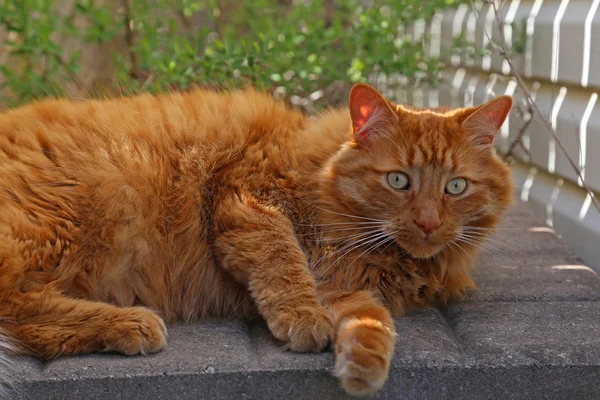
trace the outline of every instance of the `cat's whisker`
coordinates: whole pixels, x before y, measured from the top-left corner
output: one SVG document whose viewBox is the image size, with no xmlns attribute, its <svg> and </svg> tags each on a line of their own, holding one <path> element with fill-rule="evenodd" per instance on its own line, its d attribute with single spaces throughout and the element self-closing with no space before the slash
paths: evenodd
<svg viewBox="0 0 600 400">
<path fill-rule="evenodd" d="M 467 234 L 475 236 L 488 237 L 496 237 L 505 239 L 509 240 L 509 238 L 505 238 L 501 233 L 495 230 L 473 230 L 469 228 L 463 228 L 460 233 L 463 234 Z"/>
<path fill-rule="evenodd" d="M 462 239 L 473 243 L 477 243 L 481 248 L 489 248 L 497 250 L 501 250 L 499 249 L 498 249 L 494 246 L 494 242 L 489 241 L 489 238 L 473 236 L 465 235 L 464 234 L 459 236 Z"/>
<path fill-rule="evenodd" d="M 369 254 L 377 248 L 386 243 L 390 241 L 394 242 L 393 235 L 389 235 L 384 232 L 382 232 L 384 236 L 382 237 L 378 237 L 378 239 L 382 239 L 377 241 L 372 245 L 356 257 L 354 259 L 347 267 L 351 267 L 350 266 L 364 255 Z"/>
<path fill-rule="evenodd" d="M 460 227 L 463 229 L 473 230 L 477 230 L 496 231 L 510 230 L 512 231 L 516 230 L 520 230 L 522 231 L 526 229 L 522 228 L 515 228 L 503 227 L 489 228 L 483 227 L 465 226 Z"/>
<path fill-rule="evenodd" d="M 453 254 L 457 254 L 457 257 L 463 257 L 456 250 L 457 248 L 463 252 L 469 259 L 473 258 L 474 254 L 468 252 L 463 248 L 459 242 L 459 240 L 460 236 L 455 235 L 450 237 L 445 241 L 443 242 L 444 248 L 446 248 L 452 250 Z"/>
<path fill-rule="evenodd" d="M 460 232 L 464 233 L 476 235 L 488 235 L 492 237 L 497 237 L 514 244 L 518 243 L 508 237 L 506 231 L 510 230 L 514 232 L 515 230 L 508 228 L 506 230 L 490 229 L 487 228 L 483 229 L 475 229 L 471 227 L 462 227 Z"/>
<path fill-rule="evenodd" d="M 384 251 L 388 249 L 388 248 L 396 242 L 395 237 L 394 237 L 397 233 L 397 231 L 396 231 L 391 234 L 390 235 L 392 240 L 381 250 Z M 399 247 L 398 248 L 401 255 L 407 255 L 408 253 L 407 251 Z"/>
<path fill-rule="evenodd" d="M 314 263 L 314 268 L 318 267 L 320 263 L 326 259 L 334 256 L 339 254 L 344 251 L 355 246 L 360 246 L 365 241 L 370 239 L 374 235 L 378 234 L 378 232 L 382 232 L 379 229 L 362 234 L 359 240 L 344 245 L 341 249 L 337 249 L 334 253 L 328 253 L 324 254 L 321 258 Z M 347 254 L 346 252 L 339 257 L 341 258 Z M 368 237 L 361 237 L 366 236 Z"/>
<path fill-rule="evenodd" d="M 316 232 L 301 234 L 296 235 L 300 237 L 311 236 L 318 236 L 313 240 L 317 241 L 321 240 L 326 241 L 333 241 L 341 239 L 335 237 L 329 238 L 321 238 L 324 234 L 328 234 L 349 231 L 360 231 L 366 229 L 372 229 L 374 228 L 379 230 L 381 227 L 381 225 L 368 225 L 366 226 L 354 227 L 339 229 L 329 230 L 325 230 Z"/>
<path fill-rule="evenodd" d="M 507 247 L 507 248 L 520 254 L 522 254 L 519 248 L 516 247 L 514 243 L 510 244 L 507 240 L 501 240 L 504 239 L 498 236 L 490 235 L 485 233 L 471 232 L 462 232 L 460 235 L 463 237 L 473 239 L 480 240 L 484 242 L 489 242 L 496 243 L 503 246 Z"/>
<path fill-rule="evenodd" d="M 485 240 L 494 236 L 490 234 L 485 232 L 466 232 L 464 231 L 459 234 L 459 236 L 469 237 L 484 240 Z"/>
<path fill-rule="evenodd" d="M 352 248 L 348 251 L 342 255 L 332 264 L 328 270 L 336 264 L 340 259 L 344 258 L 344 257 L 360 247 L 371 244 L 374 242 L 376 242 L 385 237 L 388 235 L 384 232 L 380 232 L 379 234 L 375 235 L 375 237 L 372 236 L 369 238 L 370 240 L 364 242 L 359 245 Z M 360 254 L 364 254 L 364 252 Z"/>
<path fill-rule="evenodd" d="M 459 242 L 460 242 L 468 245 L 474 247 L 479 250 L 486 250 L 486 248 L 482 246 L 482 243 L 472 241 L 468 239 L 462 238 L 458 238 L 454 241 Z"/>
<path fill-rule="evenodd" d="M 390 223 L 392 221 L 378 219 L 359 216 L 341 213 L 325 209 L 322 208 L 315 205 L 312 206 L 314 207 L 324 212 L 325 212 L 341 216 L 352 218 L 356 218 L 358 219 L 371 221 L 384 222 Z"/>
<path fill-rule="evenodd" d="M 502 261 L 506 258 L 506 254 L 502 253 L 500 250 L 493 248 L 487 247 L 481 242 L 474 241 L 470 239 L 466 238 L 457 238 L 456 240 L 464 243 L 474 247 L 479 250 L 483 251 L 488 254 L 494 257 L 500 261 Z"/>
<path fill-rule="evenodd" d="M 447 247 L 454 255 L 458 256 L 461 255 L 457 252 L 456 248 L 458 248 L 464 252 L 468 257 L 468 253 L 463 249 L 456 243 L 452 241 L 450 241 L 445 244 L 449 246 Z"/>
<path fill-rule="evenodd" d="M 364 254 L 369 252 L 373 249 L 386 242 L 389 240 L 393 240 L 387 233 L 383 232 L 374 239 L 376 239 L 374 244 L 373 244 L 358 256 L 355 259 L 355 260 L 359 258 Z"/>
<path fill-rule="evenodd" d="M 365 238 L 359 240 L 343 247 L 342 249 L 338 250 L 331 254 L 324 256 L 326 260 L 326 258 L 330 258 L 339 254 L 339 258 L 324 271 L 323 270 L 323 275 L 325 276 L 330 273 L 334 266 L 342 259 L 353 251 L 357 249 L 362 246 L 367 245 L 378 239 L 383 235 L 387 235 L 383 232 L 379 231 Z"/>
<path fill-rule="evenodd" d="M 383 221 L 379 222 L 373 221 L 354 221 L 350 222 L 339 222 L 323 224 L 298 224 L 298 226 L 302 226 L 323 227 L 330 226 L 345 225 L 363 225 L 376 224 L 380 224 L 384 225 L 389 223 L 389 221 Z"/>
<path fill-rule="evenodd" d="M 320 261 L 321 263 L 326 260 L 337 255 L 340 257 L 336 260 L 325 269 L 322 273 L 323 276 L 327 276 L 333 269 L 337 262 L 357 248 L 358 248 L 362 245 L 359 243 L 353 242 L 341 249 L 336 251 L 331 254 L 326 254 L 322 257 Z M 370 239 L 370 237 L 363 239 L 366 240 Z"/>
<path fill-rule="evenodd" d="M 496 241 L 501 241 L 506 246 L 520 254 L 524 253 L 520 250 L 522 245 L 518 242 L 512 239 L 502 232 L 494 232 L 492 231 L 488 233 L 481 231 L 465 231 L 465 233 L 475 235 L 488 235 L 488 237 Z"/>
<path fill-rule="evenodd" d="M 329 238 L 321 239 L 322 241 L 327 242 L 327 241 L 334 242 L 338 242 L 341 244 L 346 243 L 351 240 L 354 239 L 371 234 L 379 232 L 380 230 L 381 229 L 377 228 L 367 231 L 368 232 L 363 232 L 351 235 L 344 236 L 337 238 Z"/>
</svg>

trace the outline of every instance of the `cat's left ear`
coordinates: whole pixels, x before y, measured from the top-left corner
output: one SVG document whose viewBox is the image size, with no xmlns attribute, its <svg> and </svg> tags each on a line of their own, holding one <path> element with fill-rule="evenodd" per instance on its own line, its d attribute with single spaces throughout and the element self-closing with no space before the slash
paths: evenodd
<svg viewBox="0 0 600 400">
<path fill-rule="evenodd" d="M 365 84 L 357 84 L 352 87 L 350 94 L 349 107 L 352 121 L 353 135 L 355 141 L 363 147 L 368 147 L 371 141 L 375 135 L 388 127 L 391 123 L 396 122 L 398 118 L 395 112 L 391 108 L 387 100 L 376 90 L 370 86 Z"/>
<path fill-rule="evenodd" d="M 472 135 L 477 145 L 481 145 L 487 147 L 491 147 L 495 136 L 510 112 L 512 107 L 512 97 L 505 95 L 496 98 L 483 105 L 478 107 L 463 120 L 462 126 L 466 131 Z"/>
</svg>

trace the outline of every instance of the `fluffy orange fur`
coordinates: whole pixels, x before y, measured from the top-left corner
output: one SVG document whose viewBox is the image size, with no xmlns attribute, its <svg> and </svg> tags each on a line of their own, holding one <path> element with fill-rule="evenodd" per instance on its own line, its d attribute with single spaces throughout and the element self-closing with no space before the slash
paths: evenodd
<svg viewBox="0 0 600 400">
<path fill-rule="evenodd" d="M 188 321 L 200 318 L 249 318 L 257 314 L 264 318 L 274 336 L 295 351 L 321 351 L 332 339 L 336 355 L 335 373 L 348 393 L 360 395 L 373 392 L 384 384 L 395 343 L 393 316 L 463 292 L 472 285 L 468 272 L 480 241 L 491 232 L 511 202 L 510 170 L 496 157 L 490 143 L 511 108 L 510 97 L 501 97 L 479 107 L 458 110 L 409 108 L 390 103 L 368 85 L 354 86 L 348 108 L 329 111 L 310 119 L 251 89 L 224 93 L 206 91 L 83 102 L 48 100 L 0 114 L 0 330 L 7 332 L 18 352 L 45 358 L 99 351 L 115 351 L 127 354 L 154 352 L 163 348 L 167 336 L 164 321 Z M 467 189 L 459 194 L 448 193 L 448 185 L 459 185 L 455 178 L 465 179 Z"/>
</svg>

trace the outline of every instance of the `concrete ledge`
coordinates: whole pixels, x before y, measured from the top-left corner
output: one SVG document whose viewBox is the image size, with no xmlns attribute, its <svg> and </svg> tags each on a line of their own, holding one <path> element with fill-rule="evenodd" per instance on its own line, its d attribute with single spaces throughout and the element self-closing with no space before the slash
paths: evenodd
<svg viewBox="0 0 600 400">
<path fill-rule="evenodd" d="M 600 214 L 589 201 L 586 190 L 569 181 L 560 179 L 557 175 L 551 174 L 539 169 L 534 169 L 529 165 L 518 162 L 511 166 L 513 178 L 520 197 L 528 202 L 537 215 L 551 221 L 556 231 L 569 246 L 573 248 L 591 268 L 600 273 L 600 226 Z"/>
<path fill-rule="evenodd" d="M 454 301 L 443 309 L 428 309 L 407 315 L 397 321 L 398 340 L 389 380 L 375 399 L 497 399 L 502 398 L 599 399 L 600 393 L 600 277 L 582 263 L 553 233 L 542 227 L 525 204 L 518 203 L 504 224 L 501 236 L 510 240 L 512 247 L 499 246 L 483 256 L 473 274 L 480 289 L 460 301 Z M 170 326 L 169 343 L 165 351 L 155 355 L 130 357 L 115 355 L 93 355 L 61 359 L 45 364 L 29 358 L 20 358 L 15 367 L 15 398 L 31 399 L 340 399 L 346 397 L 330 373 L 333 363 L 333 354 L 296 354 L 283 351 L 262 322 L 250 324 L 239 321 L 219 323 L 205 321 L 194 324 Z"/>
</svg>

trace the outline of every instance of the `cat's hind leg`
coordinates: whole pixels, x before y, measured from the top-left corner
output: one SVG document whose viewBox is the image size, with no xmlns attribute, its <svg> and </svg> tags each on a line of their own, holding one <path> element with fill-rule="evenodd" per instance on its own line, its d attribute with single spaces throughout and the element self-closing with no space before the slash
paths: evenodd
<svg viewBox="0 0 600 400">
<path fill-rule="evenodd" d="M 113 351 L 129 354 L 156 352 L 164 346 L 166 339 L 166 330 L 162 319 L 152 311 L 137 307 L 122 308 L 103 302 L 86 300 L 91 299 L 102 300 L 103 296 L 93 294 L 97 287 L 98 276 L 105 276 L 112 271 L 102 268 L 90 268 L 82 263 L 91 259 L 90 264 L 96 266 L 93 251 L 85 251 L 72 243 L 89 243 L 91 235 L 84 238 L 74 222 L 78 219 L 68 212 L 71 202 L 62 198 L 54 199 L 50 193 L 37 193 L 39 197 L 18 194 L 16 190 L 7 190 L 15 196 L 2 197 L 0 189 L 0 330 L 6 332 L 21 353 L 46 358 L 75 354 L 106 351 Z M 100 243 L 110 244 L 106 240 L 93 238 Z M 98 243 L 89 246 L 98 249 Z"/>
<path fill-rule="evenodd" d="M 0 306 L 0 327 L 16 340 L 20 353 L 48 359 L 60 356 L 94 352 L 113 351 L 130 355 L 156 352 L 165 346 L 167 334 L 165 326 L 161 318 L 151 310 L 140 307 L 121 308 L 105 303 L 69 298 L 63 295 L 51 284 L 41 289 L 25 293 L 15 290 L 7 296 L 2 296 Z"/>
</svg>

